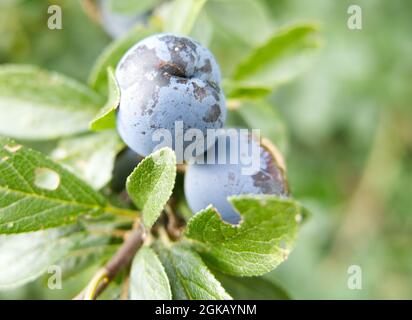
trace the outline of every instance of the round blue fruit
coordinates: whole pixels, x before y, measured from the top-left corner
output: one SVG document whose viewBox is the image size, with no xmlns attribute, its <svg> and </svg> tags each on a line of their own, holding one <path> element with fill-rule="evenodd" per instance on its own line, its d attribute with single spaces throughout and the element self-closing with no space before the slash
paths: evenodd
<svg viewBox="0 0 412 320">
<path fill-rule="evenodd" d="M 282 156 L 272 144 L 265 140 L 260 141 L 245 130 L 228 129 L 219 137 L 214 147 L 208 150 L 206 154 L 200 158 L 204 163 L 199 163 L 198 158 L 195 164 L 188 165 L 186 172 L 184 188 L 187 201 L 190 208 L 195 213 L 211 205 L 217 209 L 224 221 L 234 224 L 239 223 L 241 217 L 228 200 L 229 196 L 249 194 L 253 195 L 270 194 L 286 197 L 288 193 L 288 186 Z"/>
<path fill-rule="evenodd" d="M 182 158 L 181 150 L 176 150 L 181 143 L 184 149 L 194 141 L 184 138 L 189 129 L 195 129 L 206 142 L 207 130 L 223 128 L 226 117 L 226 109 L 224 95 L 220 88 L 221 78 L 219 67 L 210 51 L 192 39 L 171 34 L 157 34 L 144 39 L 128 50 L 117 66 L 116 77 L 120 88 L 121 98 L 117 116 L 117 128 L 121 137 L 128 146 L 142 156 L 146 156 L 155 150 L 163 142 L 161 131 L 170 133 L 171 140 L 170 147 L 176 151 L 178 160 Z M 204 143 L 204 147 L 196 150 L 198 155 L 206 150 L 211 144 Z"/>
</svg>

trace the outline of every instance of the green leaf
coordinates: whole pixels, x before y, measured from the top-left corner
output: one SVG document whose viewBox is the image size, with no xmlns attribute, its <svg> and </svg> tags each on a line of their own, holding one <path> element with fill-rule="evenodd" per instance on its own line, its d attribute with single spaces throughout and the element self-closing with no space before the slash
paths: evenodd
<svg viewBox="0 0 412 320">
<path fill-rule="evenodd" d="M 53 265 L 61 258 L 68 253 L 70 249 L 78 240 L 77 236 L 69 236 L 67 228 L 60 228 L 15 235 L 0 235 L 0 289 L 9 289 L 23 285 L 39 277 L 48 270 L 49 266 Z"/>
<path fill-rule="evenodd" d="M 209 46 L 210 50 L 212 51 L 218 62 L 224 78 L 223 83 L 223 87 L 226 97 L 228 92 L 227 84 L 229 79 L 228 78 L 233 74 L 234 70 L 238 65 L 241 62 L 246 58 L 253 48 L 250 44 L 244 42 L 240 39 L 236 38 L 225 32 L 221 32 L 222 28 L 220 28 L 213 24 L 214 29 L 213 38 Z"/>
<path fill-rule="evenodd" d="M 311 24 L 301 24 L 280 29 L 264 44 L 256 48 L 234 71 L 233 80 L 229 85 L 233 88 L 232 92 L 228 92 L 228 96 L 234 96 L 233 90 L 243 90 L 247 88 L 256 90 L 264 88 L 271 89 L 294 78 L 307 66 L 320 43 L 317 25 Z"/>
<path fill-rule="evenodd" d="M 56 149 L 51 154 L 52 159 L 61 164 L 80 178 L 89 183 L 94 189 L 99 189 L 105 186 L 111 179 L 116 155 L 121 149 L 123 145 L 115 131 L 105 131 L 104 132 L 94 133 L 60 140 Z"/>
<path fill-rule="evenodd" d="M 109 0 L 109 9 L 113 12 L 123 14 L 130 16 L 134 16 L 141 15 L 146 13 L 161 3 L 164 0 Z"/>
<path fill-rule="evenodd" d="M 146 227 L 150 228 L 157 219 L 166 203 L 171 196 L 175 181 L 176 175 L 176 158 L 174 152 L 169 148 L 162 148 L 142 160 L 128 178 L 126 184 L 127 192 L 137 207 L 142 210 L 143 221 Z"/>
<path fill-rule="evenodd" d="M 90 73 L 88 82 L 91 87 L 105 95 L 107 95 L 107 84 L 108 80 L 107 75 L 107 68 L 111 67 L 115 69 L 122 56 L 136 43 L 146 37 L 150 36 L 158 31 L 156 27 L 147 27 L 140 25 L 135 27 L 123 37 L 112 42 L 102 53 L 97 59 Z"/>
<path fill-rule="evenodd" d="M 164 31 L 184 35 L 188 35 L 191 31 L 196 20 L 207 0 L 174 0 L 171 6 L 169 14 L 166 16 L 166 20 L 164 24 Z"/>
<path fill-rule="evenodd" d="M 101 104 L 101 97 L 88 87 L 69 78 L 53 72 L 49 72 L 33 66 L 4 65 L 0 66 L 0 134 L 22 139 L 32 140 L 51 139 L 70 135 L 88 130 L 88 123 L 98 111 Z"/>
<path fill-rule="evenodd" d="M 205 11 L 206 10 L 202 10 L 198 16 L 195 22 L 189 35 L 191 37 L 195 39 L 203 45 L 204 46 L 208 48 L 213 36 L 213 24 L 212 22 Z"/>
<path fill-rule="evenodd" d="M 267 138 L 279 148 L 283 152 L 285 152 L 287 148 L 287 132 L 286 127 L 275 107 L 265 101 L 261 100 L 258 101 L 242 100 L 238 108 L 230 112 L 239 116 L 247 127 L 251 129 L 259 128 L 263 137 Z"/>
<path fill-rule="evenodd" d="M 22 146 L 9 139 L 0 137 L 0 233 L 16 233 L 32 231 L 46 228 L 50 228 L 75 222 L 78 217 L 86 215 L 94 216 L 103 213 L 107 202 L 102 196 L 77 177 L 38 152 Z"/>
<path fill-rule="evenodd" d="M 178 300 L 227 300 L 231 298 L 209 270 L 201 259 L 198 254 L 187 248 L 177 245 L 166 247 L 158 245 L 156 248 L 162 263 L 168 276 L 171 287 L 173 299 Z"/>
<path fill-rule="evenodd" d="M 247 85 L 243 86 L 235 81 L 226 80 L 223 83 L 225 93 L 228 98 L 245 99 L 259 99 L 268 95 L 272 92 L 272 88 L 268 87 L 261 87 L 257 86 L 253 87 L 248 87 Z"/>
<path fill-rule="evenodd" d="M 131 269 L 130 278 L 130 298 L 133 300 L 171 300 L 172 298 L 169 281 L 163 266 L 155 252 L 150 247 L 143 247 L 138 252 L 134 258 Z"/>
<path fill-rule="evenodd" d="M 287 258 L 294 244 L 301 213 L 300 205 L 291 199 L 280 199 L 275 196 L 269 195 L 251 196 L 229 197 L 231 202 L 242 217 L 242 222 L 238 225 L 232 225 L 222 221 L 217 211 L 211 206 L 194 215 L 187 225 L 186 236 L 197 241 L 197 248 L 206 261 L 214 268 L 228 274 L 239 276 L 254 276 L 261 275 L 272 270 Z"/>
<path fill-rule="evenodd" d="M 107 68 L 108 86 L 108 99 L 104 107 L 100 111 L 98 115 L 90 122 L 90 129 L 96 131 L 116 128 L 116 110 L 120 103 L 120 89 L 115 78 L 114 72 L 112 67 Z"/>
<path fill-rule="evenodd" d="M 227 34 L 230 38 L 237 39 L 245 43 L 256 45 L 261 43 L 269 37 L 272 30 L 272 22 L 270 16 L 268 16 L 266 8 L 262 5 L 261 1 L 251 0 L 211 0 L 205 5 L 205 10 L 214 23 L 216 27 L 217 32 Z"/>
<path fill-rule="evenodd" d="M 67 279 L 83 271 L 92 266 L 98 267 L 101 263 L 109 259 L 117 250 L 119 246 L 118 244 L 110 244 L 110 237 L 106 235 L 101 235 L 85 234 L 83 238 L 73 246 L 70 249 L 66 255 L 56 263 L 61 267 L 63 279 Z"/>
<path fill-rule="evenodd" d="M 286 291 L 282 288 L 270 281 L 261 277 L 235 277 L 226 275 L 219 272 L 214 272 L 214 274 L 221 283 L 228 293 L 236 300 L 289 300 L 290 297 Z"/>
</svg>

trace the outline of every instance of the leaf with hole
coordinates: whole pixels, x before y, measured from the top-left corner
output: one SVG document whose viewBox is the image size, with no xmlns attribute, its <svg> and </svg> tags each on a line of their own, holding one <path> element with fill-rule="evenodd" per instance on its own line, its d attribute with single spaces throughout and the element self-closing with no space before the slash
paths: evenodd
<svg viewBox="0 0 412 320">
<path fill-rule="evenodd" d="M 107 204 L 106 199 L 77 177 L 38 152 L 25 147 L 9 139 L 0 137 L 0 233 L 16 233 L 34 231 L 41 229 L 50 228 L 75 222 L 79 216 L 95 216 L 103 213 Z"/>
</svg>

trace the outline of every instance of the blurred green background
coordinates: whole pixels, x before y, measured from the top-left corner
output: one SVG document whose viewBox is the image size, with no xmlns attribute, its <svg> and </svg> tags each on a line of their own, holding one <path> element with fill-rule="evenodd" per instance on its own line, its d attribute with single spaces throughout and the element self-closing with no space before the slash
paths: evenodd
<svg viewBox="0 0 412 320">
<path fill-rule="evenodd" d="M 310 68 L 296 80 L 281 87 L 268 98 L 283 119 L 288 136 L 286 158 L 292 194 L 309 208 L 312 214 L 300 233 L 296 248 L 285 263 L 265 277 L 281 284 L 293 298 L 328 299 L 412 299 L 412 215 L 410 211 L 412 187 L 412 2 L 399 0 L 387 1 L 271 0 L 210 0 L 195 25 L 193 36 L 208 45 L 216 56 L 225 76 L 254 47 L 263 42 L 272 29 L 298 21 L 317 21 L 320 26 L 323 45 Z M 85 82 L 96 57 L 112 41 L 102 27 L 87 14 L 79 1 L 0 0 L 0 63 L 27 63 L 58 71 Z M 0 293 L 0 298 L 71 298 L 85 282 L 89 273 L 70 280 L 64 290 L 48 290 L 43 279 L 18 289 Z M 63 14 L 63 30 L 49 30 L 47 26 L 47 9 L 50 4 L 61 5 Z M 362 30 L 349 30 L 347 26 L 348 6 L 357 3 L 362 9 Z M 362 269 L 362 290 L 348 289 L 348 267 L 356 264 Z M 218 10 L 218 1 L 231 3 L 226 10 Z M 247 8 L 241 4 L 246 1 L 253 3 Z"/>
</svg>

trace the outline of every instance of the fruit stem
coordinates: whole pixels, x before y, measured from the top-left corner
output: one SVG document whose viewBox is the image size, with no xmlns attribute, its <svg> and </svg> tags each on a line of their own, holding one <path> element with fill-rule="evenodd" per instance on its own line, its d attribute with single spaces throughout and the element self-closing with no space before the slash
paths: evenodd
<svg viewBox="0 0 412 320">
<path fill-rule="evenodd" d="M 94 300 L 104 291 L 109 284 L 123 268 L 130 264 L 134 256 L 143 244 L 146 236 L 146 231 L 143 225 L 139 223 L 129 232 L 122 245 L 111 259 L 107 262 L 105 266 L 98 271 L 84 290 L 77 295 L 74 299 L 79 300 L 85 299 L 86 300 Z"/>
<path fill-rule="evenodd" d="M 171 246 L 172 242 L 172 241 L 169 236 L 169 235 L 166 230 L 162 227 L 161 226 L 158 230 L 159 239 L 160 239 L 165 246 Z"/>
</svg>

